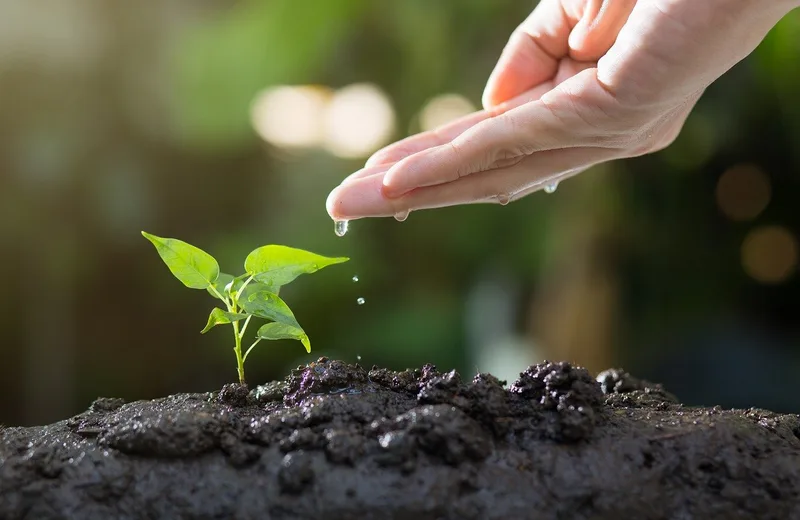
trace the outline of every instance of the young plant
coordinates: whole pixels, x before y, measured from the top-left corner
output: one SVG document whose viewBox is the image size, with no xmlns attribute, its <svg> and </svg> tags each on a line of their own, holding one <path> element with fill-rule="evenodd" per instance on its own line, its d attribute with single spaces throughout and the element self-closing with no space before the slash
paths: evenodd
<svg viewBox="0 0 800 520">
<path fill-rule="evenodd" d="M 303 274 L 310 274 L 328 266 L 349 261 L 344 257 L 329 258 L 306 251 L 279 245 L 269 245 L 257 248 L 248 255 L 244 264 L 246 273 L 236 277 L 221 272 L 217 261 L 205 251 L 177 239 L 162 238 L 142 231 L 143 236 L 153 244 L 161 258 L 176 278 L 189 288 L 205 290 L 224 304 L 225 308 L 215 307 L 210 313 L 207 324 L 201 333 L 206 333 L 217 325 L 232 324 L 239 382 L 245 384 L 244 364 L 249 354 L 261 340 L 298 339 L 310 354 L 311 349 L 310 340 L 287 305 L 279 296 L 280 288 Z M 242 354 L 242 340 L 252 317 L 265 319 L 269 321 L 257 330 L 254 343 Z"/>
</svg>

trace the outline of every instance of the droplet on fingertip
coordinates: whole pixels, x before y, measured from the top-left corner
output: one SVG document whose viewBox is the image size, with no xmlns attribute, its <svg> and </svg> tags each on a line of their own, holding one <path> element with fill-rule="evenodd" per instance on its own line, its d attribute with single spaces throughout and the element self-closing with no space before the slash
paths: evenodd
<svg viewBox="0 0 800 520">
<path fill-rule="evenodd" d="M 343 237 L 347 233 L 349 225 L 349 220 L 337 220 L 334 222 L 335 226 L 335 234 L 339 237 Z"/>
<path fill-rule="evenodd" d="M 408 217 L 410 213 L 410 211 L 409 210 L 405 210 L 397 213 L 394 216 L 394 217 L 396 221 L 401 222 L 405 221 Z"/>
<path fill-rule="evenodd" d="M 559 184 L 558 181 L 554 181 L 556 182 L 549 183 L 545 185 L 544 189 L 545 193 L 550 194 L 554 193 L 557 189 Z"/>
<path fill-rule="evenodd" d="M 509 194 L 503 193 L 499 194 L 498 194 L 496 198 L 499 204 L 504 206 L 508 204 L 509 203 L 511 198 Z"/>
</svg>

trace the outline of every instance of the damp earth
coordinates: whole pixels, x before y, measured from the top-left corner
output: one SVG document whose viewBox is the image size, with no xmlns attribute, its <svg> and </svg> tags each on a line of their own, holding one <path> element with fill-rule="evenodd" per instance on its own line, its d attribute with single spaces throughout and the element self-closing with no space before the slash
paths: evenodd
<svg viewBox="0 0 800 520">
<path fill-rule="evenodd" d="M 594 378 L 584 369 L 565 363 L 546 362 L 529 367 L 508 385 L 485 373 L 465 380 L 456 371 L 442 372 L 429 365 L 399 372 L 322 358 L 292 371 L 286 378 L 249 389 L 233 384 L 211 393 L 175 395 L 155 400 L 128 402 L 112 398 L 97 399 L 83 414 L 43 427 L 8 427 L 0 430 L 0 519 L 55 519 L 451 519 L 796 519 L 800 518 L 800 417 L 761 410 L 730 410 L 686 407 L 660 386 L 641 381 L 620 370 L 609 370 Z"/>
</svg>

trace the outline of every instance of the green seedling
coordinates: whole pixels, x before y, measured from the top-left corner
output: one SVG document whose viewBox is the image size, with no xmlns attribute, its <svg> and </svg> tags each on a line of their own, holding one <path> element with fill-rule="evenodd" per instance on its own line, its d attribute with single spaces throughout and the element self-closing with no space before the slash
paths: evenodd
<svg viewBox="0 0 800 520">
<path fill-rule="evenodd" d="M 279 245 L 267 245 L 256 249 L 247 256 L 244 265 L 246 273 L 236 277 L 221 272 L 217 261 L 205 251 L 177 239 L 158 237 L 142 231 L 143 236 L 153 244 L 161 258 L 176 278 L 189 288 L 204 290 L 224 303 L 225 308 L 215 307 L 211 312 L 206 325 L 200 333 L 205 333 L 218 325 L 231 324 L 234 332 L 234 347 L 240 384 L 245 384 L 244 364 L 251 351 L 263 340 L 295 339 L 300 341 L 310 354 L 311 348 L 310 340 L 287 305 L 279 296 L 280 288 L 303 274 L 310 274 L 328 266 L 345 262 L 350 259 L 343 257 L 329 258 L 306 251 Z M 242 340 L 252 317 L 269 320 L 256 331 L 255 340 L 246 351 L 242 353 Z"/>
</svg>

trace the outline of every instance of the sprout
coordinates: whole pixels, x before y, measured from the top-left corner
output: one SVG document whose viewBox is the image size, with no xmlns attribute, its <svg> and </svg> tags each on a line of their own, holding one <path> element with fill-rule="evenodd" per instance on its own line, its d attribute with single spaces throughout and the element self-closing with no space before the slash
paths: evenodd
<svg viewBox="0 0 800 520">
<path fill-rule="evenodd" d="M 298 340 L 305 346 L 307 353 L 311 351 L 310 340 L 287 305 L 279 296 L 280 288 L 303 274 L 310 274 L 328 266 L 349 261 L 344 257 L 326 257 L 302 250 L 280 245 L 267 245 L 252 251 L 244 261 L 245 274 L 236 277 L 221 272 L 217 261 L 205 251 L 177 239 L 163 238 L 142 231 L 143 236 L 154 245 L 159 255 L 175 277 L 189 288 L 207 290 L 211 295 L 224 303 L 225 308 L 216 307 L 211 311 L 206 325 L 200 333 L 205 333 L 218 325 L 231 324 L 233 329 L 238 374 L 241 385 L 245 385 L 244 363 L 252 350 L 261 340 L 293 339 Z M 242 339 L 253 316 L 270 321 L 258 329 L 254 341 L 246 351 L 242 352 Z"/>
</svg>

